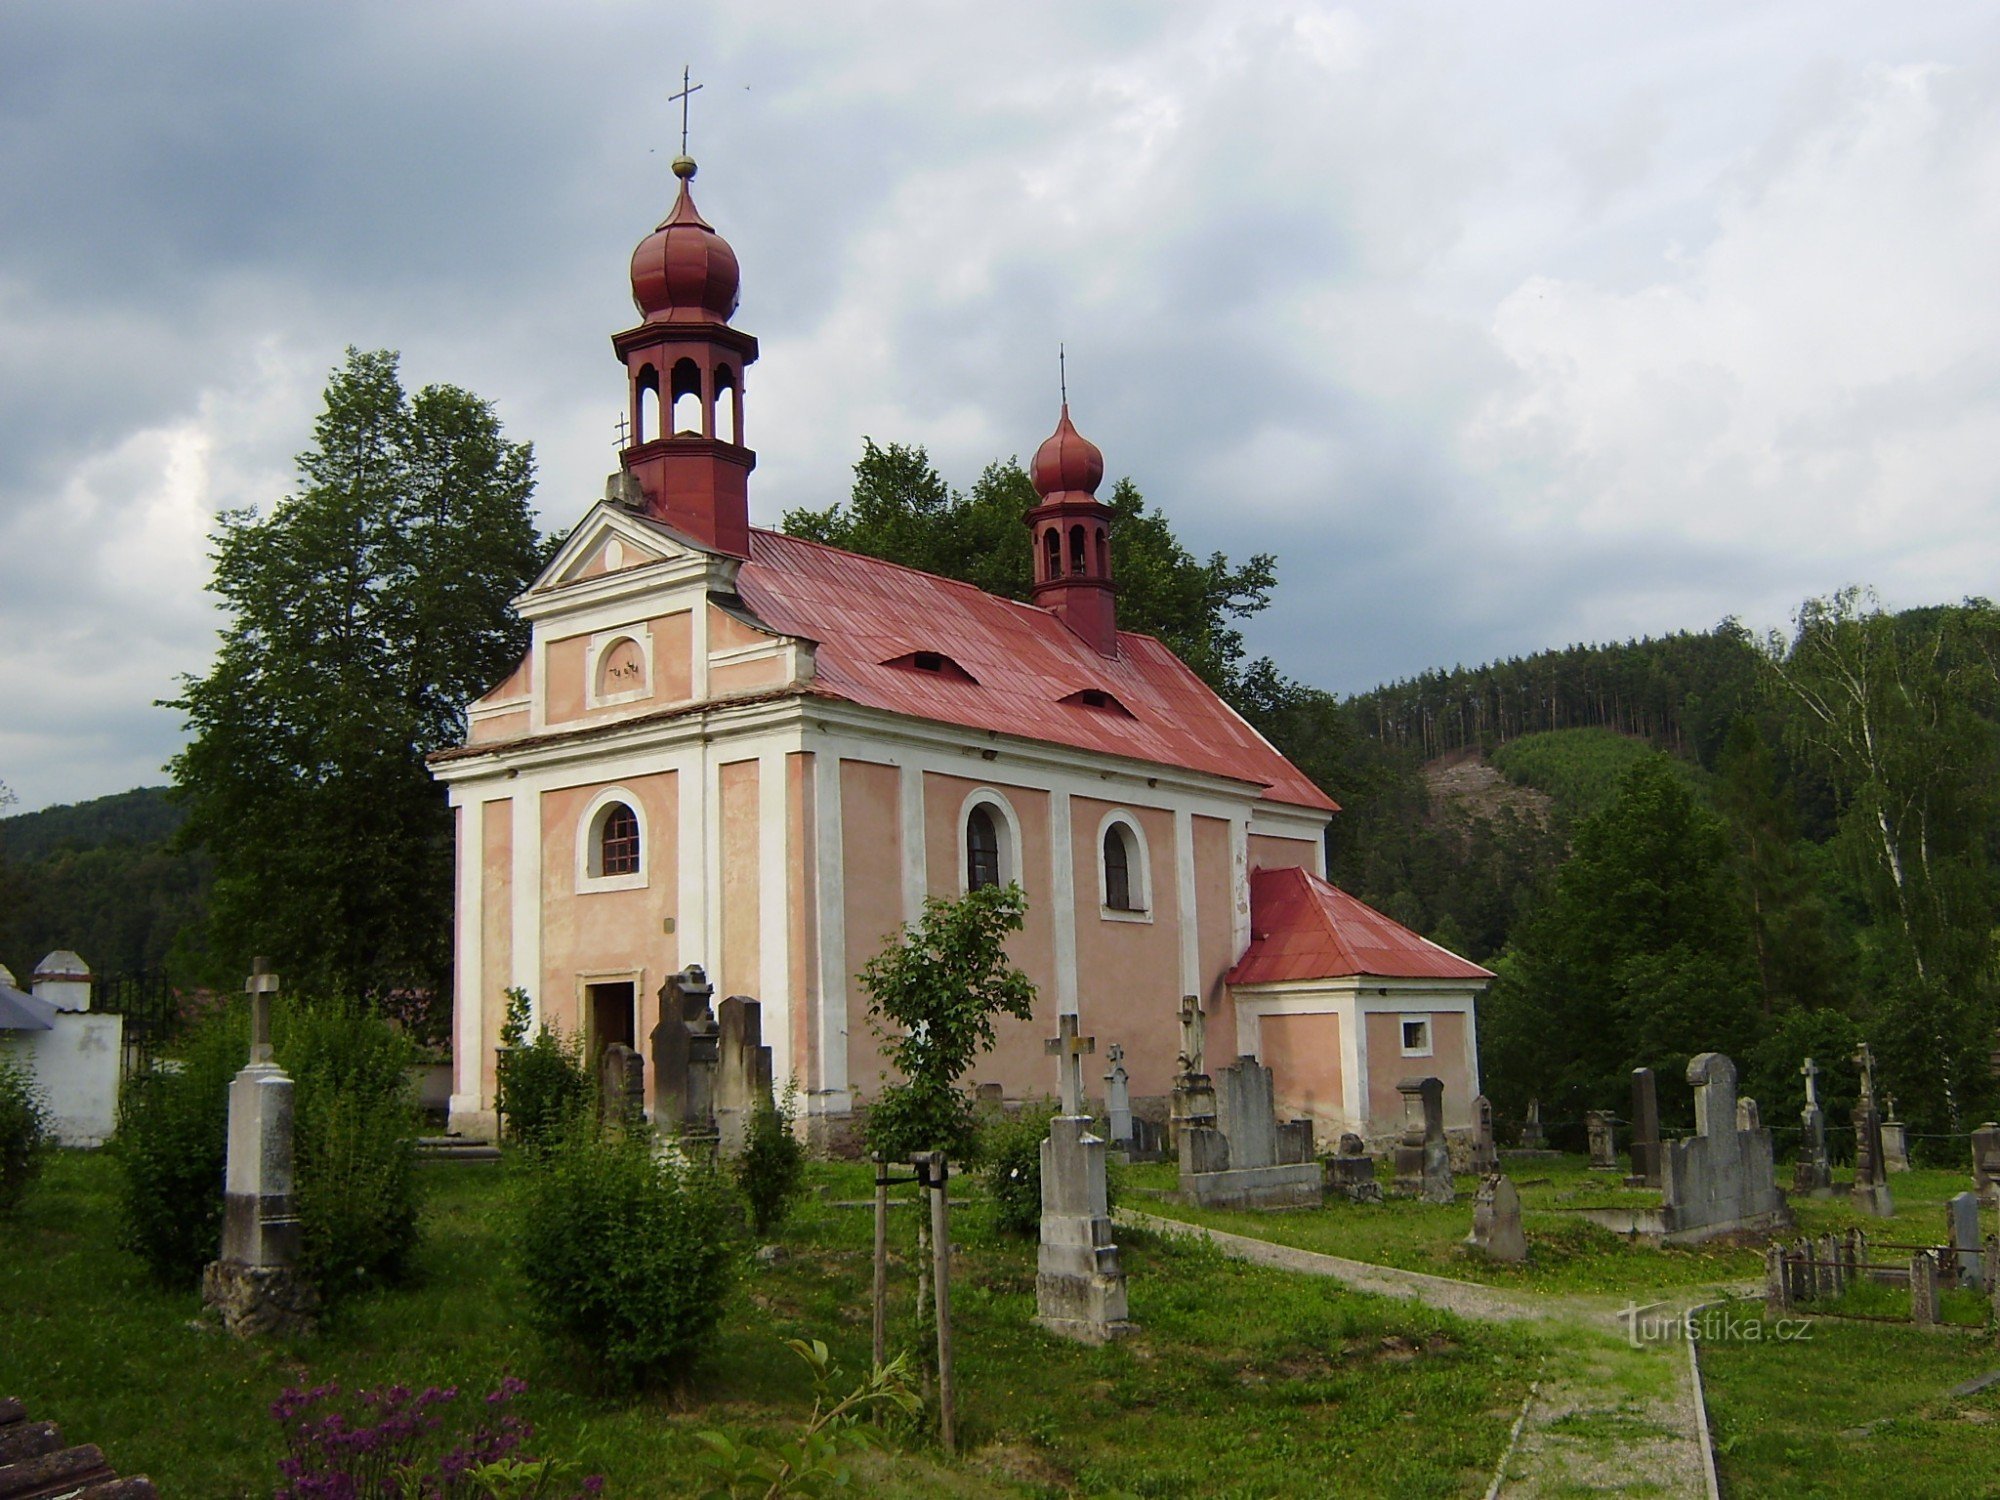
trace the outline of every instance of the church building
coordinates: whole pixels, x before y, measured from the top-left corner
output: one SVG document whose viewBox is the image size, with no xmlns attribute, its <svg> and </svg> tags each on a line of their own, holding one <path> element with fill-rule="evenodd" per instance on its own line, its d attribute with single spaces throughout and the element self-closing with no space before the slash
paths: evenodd
<svg viewBox="0 0 2000 1500">
<path fill-rule="evenodd" d="M 1009 949 L 1039 992 L 1032 1021 L 1001 1020 L 999 1041 L 970 1077 L 1016 1099 L 1052 1093 L 1056 1076 L 1042 1044 L 1067 1012 L 1103 1047 L 1121 1044 L 1137 1110 L 1164 1116 L 1181 1048 L 1183 996 L 1197 997 L 1210 1070 L 1252 1052 L 1273 1069 L 1281 1111 L 1379 1139 L 1400 1127 L 1399 1078 L 1430 1074 L 1444 1080 L 1449 1125 L 1464 1127 L 1478 1083 L 1475 998 L 1492 976 L 1371 910 L 1324 880 L 1324 830 L 1336 806 L 1157 640 L 1118 629 L 1102 456 L 1063 412 L 1030 468 L 1038 495 L 1020 542 L 1035 558 L 1032 603 L 750 525 L 745 376 L 759 345 L 736 327 L 739 263 L 692 201 L 693 161 L 678 159 L 679 198 L 630 263 L 639 323 L 612 339 L 628 383 L 630 438 L 605 494 L 517 604 L 533 640 L 518 669 L 469 708 L 467 743 L 432 759 L 454 810 L 457 856 L 453 1130 L 494 1133 L 495 1061 L 508 988 L 526 990 L 540 1019 L 582 1034 L 590 1052 L 619 1041 L 646 1052 L 667 975 L 700 964 L 721 995 L 759 999 L 777 1080 L 794 1079 L 815 1137 L 839 1144 L 884 1077 L 859 971 L 932 898 L 1015 880 L 1027 895 L 1026 925 Z"/>
</svg>

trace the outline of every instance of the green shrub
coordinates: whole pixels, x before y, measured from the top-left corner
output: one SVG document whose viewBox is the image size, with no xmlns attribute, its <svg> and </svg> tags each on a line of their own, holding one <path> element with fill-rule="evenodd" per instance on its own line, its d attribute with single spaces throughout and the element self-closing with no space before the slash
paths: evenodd
<svg viewBox="0 0 2000 1500">
<path fill-rule="evenodd" d="M 575 1115 L 591 1110 L 596 1089 L 583 1059 L 581 1039 L 543 1024 L 532 1040 L 522 1044 L 527 1021 L 523 1013 L 518 1028 L 508 1028 L 515 1040 L 501 1053 L 497 1067 L 497 1107 L 508 1140 L 539 1150 L 562 1133 Z M 510 1020 L 513 1014 L 514 992 L 510 992 Z"/>
<path fill-rule="evenodd" d="M 0 1049 L 0 1216 L 16 1210 L 39 1171 L 54 1139 L 49 1117 L 31 1072 L 21 1063 Z"/>
<path fill-rule="evenodd" d="M 219 1254 L 222 1221 L 229 1083 L 248 1058 L 248 1011 L 240 1004 L 210 1016 L 185 1035 L 177 1059 L 125 1081 L 112 1150 L 120 1170 L 121 1237 L 125 1246 L 139 1255 L 159 1282 L 192 1287 L 204 1266 Z"/>
<path fill-rule="evenodd" d="M 532 1319 L 545 1335 L 580 1352 L 625 1384 L 683 1378 L 703 1353 L 740 1269 L 740 1205 L 734 1193 L 714 1165 L 659 1152 L 649 1130 L 599 1126 L 588 1114 L 576 1116 L 545 1152 L 532 1158 L 517 1205 L 517 1249 Z"/>
<path fill-rule="evenodd" d="M 321 1001 L 286 1011 L 275 1033 L 277 1058 L 294 1079 L 296 1203 L 301 1222 L 302 1269 L 328 1299 L 381 1282 L 401 1279 L 418 1238 L 418 1198 L 415 1159 L 416 1112 L 407 1074 L 417 1052 L 411 1040 L 357 1002 Z"/>
<path fill-rule="evenodd" d="M 996 1227 L 1003 1233 L 1024 1236 L 1038 1235 L 1041 1215 L 1041 1146 L 1057 1109 L 1051 1101 L 1027 1107 L 1017 1119 L 998 1121 L 988 1126 L 984 1142 L 985 1162 L 983 1173 L 993 1205 Z"/>
<path fill-rule="evenodd" d="M 276 1058 L 294 1080 L 295 1201 L 301 1221 L 302 1267 L 328 1298 L 401 1274 L 416 1239 L 415 1117 L 405 1070 L 414 1050 L 402 1036 L 357 1003 L 322 1001 L 279 1006 L 273 1023 Z M 166 1285 L 191 1285 L 220 1250 L 230 1081 L 248 1060 L 248 1008 L 239 1003 L 196 1026 L 171 1064 L 127 1081 L 113 1150 L 121 1168 L 123 1240 Z"/>
<path fill-rule="evenodd" d="M 744 1148 L 734 1165 L 736 1179 L 749 1207 L 752 1230 L 761 1239 L 780 1229 L 803 1188 L 806 1162 L 805 1149 L 795 1133 L 796 1109 L 796 1083 L 789 1082 L 778 1101 L 760 1098 L 752 1110 L 746 1131 Z"/>
</svg>

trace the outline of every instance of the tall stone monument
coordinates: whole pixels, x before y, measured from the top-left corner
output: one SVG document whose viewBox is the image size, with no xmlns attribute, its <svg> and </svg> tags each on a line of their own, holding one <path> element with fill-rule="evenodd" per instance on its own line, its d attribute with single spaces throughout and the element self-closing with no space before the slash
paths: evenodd
<svg viewBox="0 0 2000 1500">
<path fill-rule="evenodd" d="M 220 1258 L 205 1267 L 202 1279 L 203 1304 L 217 1312 L 232 1335 L 248 1337 L 269 1333 L 295 1335 L 312 1331 L 319 1305 L 317 1293 L 294 1269 L 300 1245 L 300 1227 L 293 1199 L 293 1080 L 274 1062 L 270 1008 L 280 982 L 259 957 L 246 984 L 252 1006 L 252 1037 L 248 1061 L 230 1085 L 223 1232 Z"/>
<path fill-rule="evenodd" d="M 1888 1172 L 1909 1172 L 1910 1166 L 1905 1125 L 1897 1117 L 1895 1095 L 1885 1093 L 1886 1110 L 1881 1125 L 1884 1169 Z"/>
<path fill-rule="evenodd" d="M 1894 1215 L 1893 1199 L 1886 1178 L 1886 1161 L 1881 1129 L 1881 1118 L 1875 1095 L 1872 1048 L 1864 1041 L 1853 1057 L 1860 1071 L 1861 1096 L 1854 1112 L 1854 1125 L 1856 1133 L 1856 1167 L 1852 1198 L 1857 1208 L 1878 1217 L 1888 1218 Z"/>
<path fill-rule="evenodd" d="M 1037 1322 L 1053 1332 L 1085 1343 L 1100 1344 L 1131 1330 L 1125 1282 L 1109 1216 L 1106 1175 L 1106 1142 L 1094 1134 L 1083 1096 L 1083 1058 L 1094 1051 L 1094 1038 L 1079 1037 L 1077 1016 L 1065 1013 L 1059 1019 L 1059 1035 L 1045 1045 L 1059 1062 L 1060 1110 L 1041 1146 L 1042 1207 L 1037 1282 Z"/>
<path fill-rule="evenodd" d="M 1470 1168 L 1474 1174 L 1483 1177 L 1498 1170 L 1499 1162 L 1493 1123 L 1493 1109 L 1489 1099 L 1482 1093 L 1473 1099 L 1473 1135 L 1470 1154 Z"/>
<path fill-rule="evenodd" d="M 726 998 L 717 1007 L 717 1060 L 713 1087 L 714 1111 L 720 1147 L 725 1154 L 736 1155 L 743 1150 L 750 1118 L 758 1106 L 774 1103 L 772 1048 L 761 1041 L 761 1002 L 739 994 Z"/>
<path fill-rule="evenodd" d="M 1632 1071 L 1632 1118 L 1630 1149 L 1631 1172 L 1626 1179 L 1626 1186 L 1661 1188 L 1661 1146 L 1655 1073 L 1650 1067 L 1640 1067 Z"/>
<path fill-rule="evenodd" d="M 1610 1111 L 1590 1110 L 1585 1115 L 1589 1152 L 1589 1169 L 1593 1171 L 1615 1171 L 1619 1168 L 1616 1159 L 1614 1119 Z"/>
<path fill-rule="evenodd" d="M 1456 1201 L 1444 1131 L 1442 1103 L 1443 1083 L 1434 1076 L 1404 1078 L 1396 1085 L 1404 1105 L 1404 1131 L 1394 1153 L 1394 1189 L 1400 1194 L 1418 1197 L 1428 1203 L 1448 1205 Z"/>
<path fill-rule="evenodd" d="M 1696 1136 L 1666 1145 L 1663 1168 L 1665 1242 L 1690 1243 L 1729 1233 L 1767 1231 L 1789 1227 L 1794 1221 L 1782 1191 L 1776 1185 L 1773 1151 L 1769 1130 L 1739 1128 L 1734 1062 L 1721 1053 L 1703 1053 L 1689 1061 L 1687 1077 L 1695 1092 Z"/>
<path fill-rule="evenodd" d="M 1130 1148 L 1134 1138 L 1128 1073 L 1123 1064 L 1123 1050 L 1121 1045 L 1112 1042 L 1106 1051 L 1111 1070 L 1105 1074 L 1107 1126 L 1109 1141 L 1113 1148 Z"/>
<path fill-rule="evenodd" d="M 1179 1015 L 1182 1036 L 1177 1073 L 1172 1094 L 1169 1145 L 1178 1154 L 1185 1131 L 1191 1128 L 1214 1129 L 1216 1122 L 1217 1105 L 1212 1081 L 1205 1069 L 1205 1016 L 1197 995 L 1189 994 L 1182 997 Z"/>
<path fill-rule="evenodd" d="M 1799 1071 L 1805 1081 L 1806 1104 L 1801 1114 L 1801 1150 L 1794 1174 L 1794 1192 L 1808 1194 L 1817 1198 L 1831 1197 L 1832 1193 L 1832 1172 L 1826 1137 L 1825 1116 L 1817 1098 L 1816 1082 L 1819 1070 L 1811 1057 L 1806 1057 Z"/>
<path fill-rule="evenodd" d="M 718 1136 L 715 1115 L 715 1077 L 719 1056 L 719 1027 L 710 1005 L 715 989 L 699 965 L 693 964 L 667 977 L 659 992 L 660 1019 L 651 1036 L 655 1082 L 655 1126 L 665 1133 L 678 1136 L 692 1148 L 712 1150 Z"/>
<path fill-rule="evenodd" d="M 1276 1118 L 1272 1073 L 1253 1056 L 1243 1056 L 1217 1076 L 1217 1112 L 1214 1126 L 1187 1124 L 1180 1133 L 1179 1154 L 1182 1200 L 1214 1207 L 1253 1208 L 1312 1205 L 1321 1201 L 1322 1171 L 1314 1155 L 1312 1123 L 1304 1118 L 1280 1123 Z"/>
</svg>

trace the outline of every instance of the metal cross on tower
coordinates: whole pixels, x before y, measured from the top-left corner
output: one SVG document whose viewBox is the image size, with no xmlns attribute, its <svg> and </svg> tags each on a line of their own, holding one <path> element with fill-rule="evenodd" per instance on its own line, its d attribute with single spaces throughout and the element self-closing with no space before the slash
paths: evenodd
<svg viewBox="0 0 2000 1500">
<path fill-rule="evenodd" d="M 691 85 L 689 81 L 690 70 L 684 65 L 683 90 L 670 96 L 670 102 L 681 102 L 682 108 L 681 156 L 685 157 L 688 153 L 688 135 L 689 101 L 692 93 L 700 90 L 703 85 Z"/>
<path fill-rule="evenodd" d="M 627 415 L 621 413 L 616 424 L 616 428 L 618 440 L 617 445 L 621 450 L 630 445 L 630 421 Z"/>
<path fill-rule="evenodd" d="M 279 991 L 279 977 L 270 971 L 266 957 L 258 956 L 253 959 L 252 971 L 245 984 L 245 991 L 251 995 L 252 1015 L 252 1029 L 250 1059 L 252 1063 L 271 1062 L 274 1056 L 271 1032 L 271 997 Z"/>
<path fill-rule="evenodd" d="M 1078 1036 L 1078 1017 L 1073 1013 L 1065 1013 L 1059 1019 L 1059 1037 L 1045 1040 L 1045 1051 L 1059 1059 L 1061 1109 L 1066 1116 L 1080 1116 L 1083 1112 L 1083 1057 L 1095 1052 L 1095 1038 Z"/>
</svg>

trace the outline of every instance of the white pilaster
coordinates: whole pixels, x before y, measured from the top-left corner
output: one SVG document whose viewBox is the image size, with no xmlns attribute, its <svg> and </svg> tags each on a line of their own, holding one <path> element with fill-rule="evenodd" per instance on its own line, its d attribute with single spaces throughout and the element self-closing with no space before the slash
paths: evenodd
<svg viewBox="0 0 2000 1500">
<path fill-rule="evenodd" d="M 1073 837 L 1070 795 L 1066 792 L 1054 789 L 1050 793 L 1051 903 L 1058 1014 L 1074 1014 L 1079 1012 L 1079 993 L 1077 947 L 1077 894 L 1075 890 Z"/>
<path fill-rule="evenodd" d="M 820 973 L 818 1029 L 820 1076 L 808 1107 L 823 1113 L 844 1113 L 851 1107 L 847 1027 L 847 939 L 843 883 L 842 821 L 840 763 L 838 752 L 823 747 L 815 757 L 815 806 L 817 818 L 817 892 Z"/>
<path fill-rule="evenodd" d="M 907 754 L 899 761 L 899 820 L 903 893 L 903 921 L 914 924 L 921 916 L 928 889 L 926 830 L 923 769 Z"/>
<path fill-rule="evenodd" d="M 453 1116 L 488 1107 L 480 1097 L 483 1017 L 482 1005 L 484 855 L 483 802 L 469 799 L 458 807 L 458 834 L 455 852 L 457 889 L 456 934 L 456 991 L 454 999 L 453 1092 L 449 1107 Z"/>
<path fill-rule="evenodd" d="M 773 1079 L 779 1092 L 793 1072 L 790 1012 L 795 1002 L 790 990 L 790 946 L 791 924 L 788 875 L 795 853 L 788 848 L 787 761 L 783 750 L 767 750 L 759 758 L 759 959 L 764 1041 L 772 1047 Z"/>
<path fill-rule="evenodd" d="M 1181 978 L 1181 994 L 1201 994 L 1199 942 L 1199 905 L 1196 876 L 1192 815 L 1184 806 L 1174 811 L 1174 844 L 1173 857 L 1176 882 Z"/>
<path fill-rule="evenodd" d="M 541 968 L 541 925 L 543 856 L 539 789 L 517 785 L 509 788 L 512 810 L 511 951 L 512 984 L 526 990 L 532 999 L 531 1017 L 537 1022 L 546 1015 Z"/>
<path fill-rule="evenodd" d="M 1241 816 L 1232 816 L 1229 821 L 1230 841 L 1231 937 L 1232 942 L 1231 961 L 1239 960 L 1247 949 L 1251 936 L 1248 839 L 1248 819 Z"/>
</svg>

